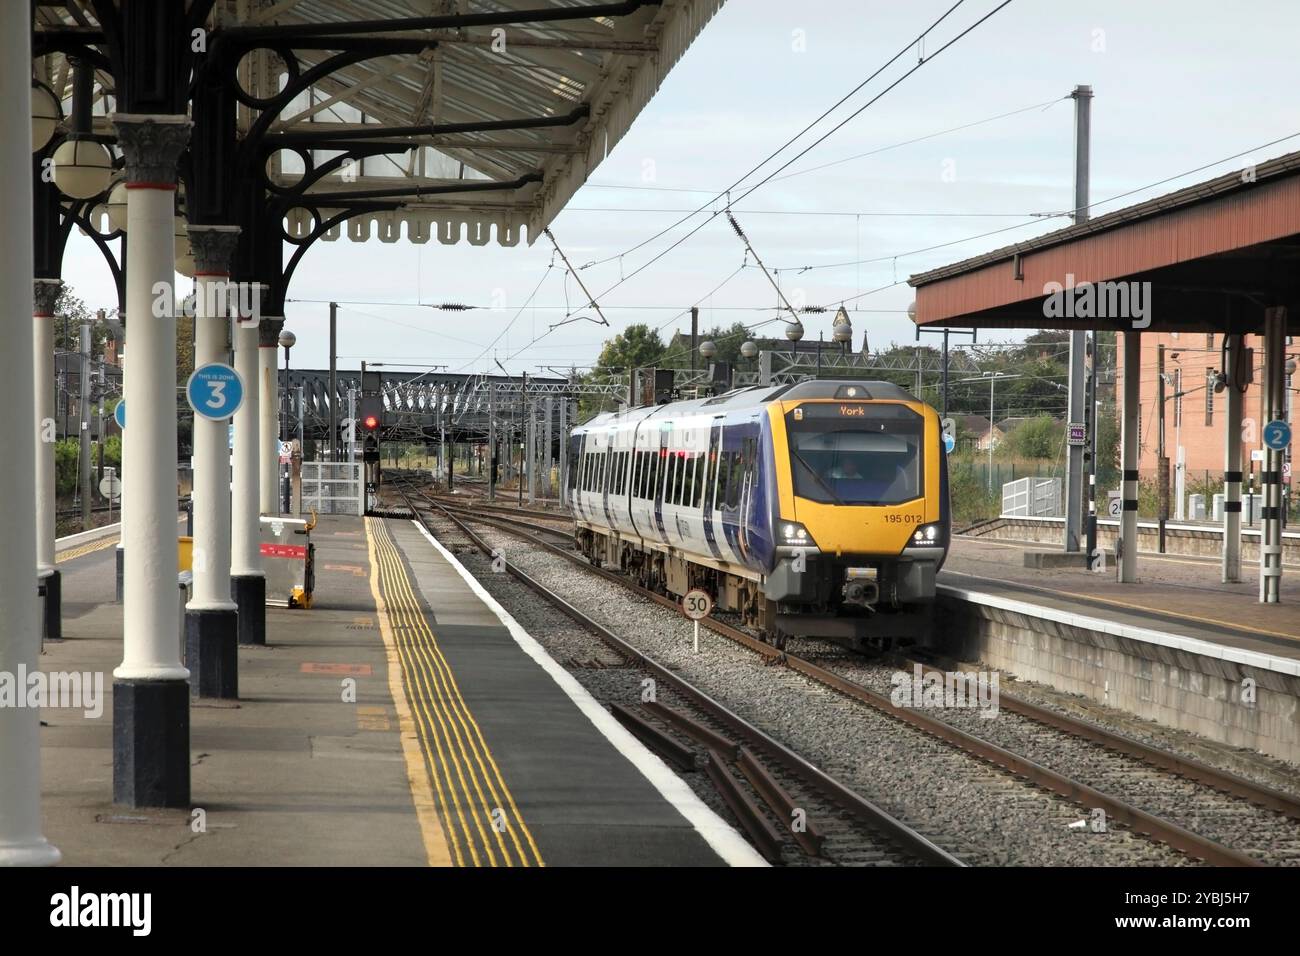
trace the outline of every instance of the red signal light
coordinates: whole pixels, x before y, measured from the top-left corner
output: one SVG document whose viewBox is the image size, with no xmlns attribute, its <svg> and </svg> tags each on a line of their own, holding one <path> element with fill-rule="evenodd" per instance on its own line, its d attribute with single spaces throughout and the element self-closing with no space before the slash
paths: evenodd
<svg viewBox="0 0 1300 956">
<path fill-rule="evenodd" d="M 368 415 L 364 417 L 363 422 L 364 427 L 368 430 L 373 430 L 377 428 L 378 424 L 378 418 L 374 415 Z"/>
</svg>

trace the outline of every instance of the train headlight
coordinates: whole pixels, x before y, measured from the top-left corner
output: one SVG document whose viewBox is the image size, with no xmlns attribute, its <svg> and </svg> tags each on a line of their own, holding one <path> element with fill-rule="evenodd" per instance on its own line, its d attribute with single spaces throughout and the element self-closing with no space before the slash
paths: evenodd
<svg viewBox="0 0 1300 956">
<path fill-rule="evenodd" d="M 781 522 L 781 534 L 784 543 L 791 545 L 807 545 L 811 540 L 806 528 L 802 524 L 795 522 Z"/>
<path fill-rule="evenodd" d="M 918 527 L 912 536 L 911 546 L 934 546 L 939 543 L 940 529 L 940 524 L 930 524 Z"/>
<path fill-rule="evenodd" d="M 817 549 L 817 545 L 808 531 L 801 523 L 790 521 L 780 521 L 776 528 L 779 539 L 778 543 L 782 548 L 807 549 L 814 553 Z"/>
</svg>

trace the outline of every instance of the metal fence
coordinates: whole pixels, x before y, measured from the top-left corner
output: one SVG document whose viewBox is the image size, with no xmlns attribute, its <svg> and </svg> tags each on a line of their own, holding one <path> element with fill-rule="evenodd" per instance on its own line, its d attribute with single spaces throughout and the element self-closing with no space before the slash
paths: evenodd
<svg viewBox="0 0 1300 956">
<path fill-rule="evenodd" d="M 301 492 L 302 508 L 304 512 L 313 510 L 320 514 L 332 514 L 363 515 L 363 465 L 359 462 L 313 462 L 303 461 L 301 473 Z"/>
<path fill-rule="evenodd" d="M 1018 517 L 1060 517 L 1064 515 L 1062 495 L 1062 480 L 1057 478 L 1028 477 L 1004 484 L 1002 491 L 1002 515 Z"/>
</svg>

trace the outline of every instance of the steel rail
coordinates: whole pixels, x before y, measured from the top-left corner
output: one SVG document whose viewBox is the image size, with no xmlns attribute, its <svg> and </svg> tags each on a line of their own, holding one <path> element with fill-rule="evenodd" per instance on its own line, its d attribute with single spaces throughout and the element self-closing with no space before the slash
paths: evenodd
<svg viewBox="0 0 1300 956">
<path fill-rule="evenodd" d="M 714 619 L 704 619 L 702 626 L 758 653 L 770 663 L 782 664 L 824 685 L 918 729 L 1089 809 L 1102 809 L 1108 817 L 1173 848 L 1214 866 L 1260 866 L 1259 861 L 1116 798 L 957 728 L 939 718 L 917 710 L 900 707 L 882 695 L 818 665 L 777 648 L 737 628 Z M 596 566 L 580 556 L 541 539 L 506 522 L 487 518 L 472 519 L 515 535 L 664 606 L 677 609 L 677 602 L 641 587 L 623 575 Z M 463 523 L 448 515 L 469 534 Z"/>
<path fill-rule="evenodd" d="M 965 866 L 963 862 L 909 826 L 826 773 L 682 677 L 662 665 L 596 621 L 565 599 L 507 560 L 505 570 L 576 622 L 591 631 L 627 660 L 636 664 L 673 689 L 721 724 L 872 829 L 883 834 L 901 849 L 928 865 Z M 439 509 L 484 555 L 491 555 L 493 549 L 462 520 L 421 492 L 428 506 Z M 398 490 L 415 519 L 431 534 L 427 521 L 405 490 Z M 528 533 L 516 532 L 547 550 L 565 553 Z M 473 519 L 495 525 L 490 519 Z M 580 557 L 577 563 L 589 567 Z M 591 569 L 609 575 L 602 569 Z"/>
</svg>

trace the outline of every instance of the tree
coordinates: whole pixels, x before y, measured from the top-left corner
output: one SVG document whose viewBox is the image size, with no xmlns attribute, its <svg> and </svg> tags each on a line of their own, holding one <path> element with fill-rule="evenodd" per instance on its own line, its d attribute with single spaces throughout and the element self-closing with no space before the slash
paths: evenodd
<svg viewBox="0 0 1300 956">
<path fill-rule="evenodd" d="M 665 347 L 657 331 L 644 324 L 633 324 L 605 342 L 594 369 L 605 372 L 624 371 L 635 368 L 655 365 L 665 352 Z"/>
<path fill-rule="evenodd" d="M 999 454 L 1014 458 L 1038 460 L 1055 458 L 1059 450 L 1063 438 L 1060 424 L 1049 416 L 1038 416 L 1022 423 L 1011 431 L 998 446 Z"/>
</svg>

